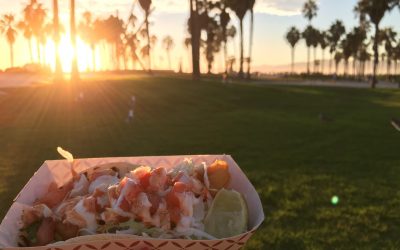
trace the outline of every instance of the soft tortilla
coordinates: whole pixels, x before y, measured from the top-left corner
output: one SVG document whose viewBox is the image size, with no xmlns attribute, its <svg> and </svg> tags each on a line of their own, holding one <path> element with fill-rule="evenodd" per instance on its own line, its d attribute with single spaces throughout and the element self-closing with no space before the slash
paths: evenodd
<svg viewBox="0 0 400 250">
<path fill-rule="evenodd" d="M 106 240 L 110 241 L 113 240 L 118 240 L 135 239 L 135 240 L 144 238 L 142 236 L 123 234 L 97 234 L 93 235 L 90 235 L 80 236 L 69 239 L 65 241 L 59 241 L 48 246 L 57 246 L 70 244 L 85 243 L 101 241 Z"/>
</svg>

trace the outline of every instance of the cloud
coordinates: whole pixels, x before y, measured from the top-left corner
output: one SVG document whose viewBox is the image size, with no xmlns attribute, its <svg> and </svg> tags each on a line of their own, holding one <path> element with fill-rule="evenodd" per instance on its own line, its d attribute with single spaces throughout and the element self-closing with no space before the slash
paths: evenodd
<svg viewBox="0 0 400 250">
<path fill-rule="evenodd" d="M 282 16 L 288 16 L 297 15 L 301 14 L 301 10 L 304 3 L 304 0 L 260 0 L 256 2 L 255 11 L 258 13 L 263 13 Z"/>
</svg>

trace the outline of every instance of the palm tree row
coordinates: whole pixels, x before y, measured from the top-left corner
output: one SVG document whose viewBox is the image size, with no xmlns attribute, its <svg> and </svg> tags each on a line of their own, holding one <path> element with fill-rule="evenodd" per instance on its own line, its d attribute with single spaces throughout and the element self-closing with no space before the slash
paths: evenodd
<svg viewBox="0 0 400 250">
<path fill-rule="evenodd" d="M 372 74 L 371 87 L 376 87 L 379 61 L 379 49 L 383 46 L 386 52 L 380 56 L 386 58 L 387 74 L 391 74 L 392 63 L 395 65 L 395 74 L 397 74 L 397 65 L 400 58 L 400 40 L 391 27 L 380 29 L 380 23 L 385 14 L 395 8 L 400 6 L 400 0 L 360 0 L 355 7 L 354 11 L 359 18 L 359 25 L 347 33 L 342 21 L 337 20 L 325 31 L 320 31 L 312 26 L 312 19 L 317 16 L 318 7 L 314 0 L 309 0 L 304 4 L 303 11 L 304 17 L 310 21 L 308 25 L 302 33 L 295 27 L 291 27 L 287 33 L 286 38 L 292 49 L 292 72 L 294 72 L 294 49 L 302 37 L 304 39 L 307 47 L 307 73 L 310 74 L 310 48 L 314 47 L 314 74 L 318 71 L 318 62 L 316 59 L 316 49 L 320 47 L 322 51 L 321 72 L 324 73 L 324 57 L 325 49 L 329 48 L 330 55 L 329 70 L 330 74 L 333 60 L 335 64 L 335 73 L 338 74 L 337 70 L 339 62 L 344 60 L 344 75 L 349 75 L 349 63 L 351 57 L 353 64 L 353 75 L 361 77 L 365 74 L 366 63 L 371 59 L 370 48 L 371 44 L 374 58 Z M 371 24 L 374 28 L 374 35 L 369 39 L 368 35 Z"/>
<path fill-rule="evenodd" d="M 92 54 L 92 70 L 95 71 L 97 62 L 96 54 L 96 50 L 99 44 L 108 44 L 112 49 L 110 55 L 114 63 L 116 70 L 121 68 L 120 61 L 122 60 L 126 70 L 129 60 L 134 66 L 138 64 L 142 69 L 151 71 L 151 51 L 157 42 L 157 37 L 150 34 L 150 25 L 149 18 L 152 12 L 151 4 L 152 0 L 139 0 L 138 2 L 144 13 L 143 21 L 139 23 L 139 19 L 133 14 L 134 5 L 127 21 L 122 20 L 118 15 L 111 15 L 106 18 L 94 18 L 91 12 L 87 11 L 83 13 L 81 20 L 76 26 L 75 5 L 75 0 L 70 0 L 70 31 L 71 43 L 74 50 L 74 55 L 72 65 L 72 78 L 79 79 L 76 45 L 77 35 L 90 46 Z M 22 15 L 22 20 L 17 22 L 14 14 L 3 15 L 0 21 L 0 31 L 7 39 L 10 49 L 10 55 L 11 67 L 14 67 L 14 52 L 13 47 L 18 35 L 19 31 L 27 41 L 31 63 L 45 64 L 45 59 L 43 55 L 48 38 L 51 37 L 54 41 L 56 49 L 55 58 L 56 78 L 60 78 L 62 74 L 61 69 L 61 64 L 58 52 L 61 33 L 65 32 L 65 30 L 59 21 L 58 0 L 53 0 L 53 16 L 52 20 L 48 17 L 48 12 L 38 0 L 32 0 L 23 8 Z M 168 56 L 169 68 L 171 68 L 170 57 L 170 52 L 173 48 L 174 43 L 172 37 L 168 36 L 163 39 L 163 45 L 167 52 Z M 33 44 L 33 38 L 35 38 L 36 46 L 36 54 L 37 62 L 34 61 Z M 146 64 L 142 63 L 144 59 L 148 59 Z"/>
<path fill-rule="evenodd" d="M 234 25 L 228 26 L 231 20 L 230 13 L 234 13 L 239 20 L 240 42 L 240 64 L 238 76 L 244 78 L 244 64 L 247 60 L 247 78 L 250 78 L 251 72 L 251 64 L 254 23 L 254 10 L 255 0 L 221 0 L 217 1 L 203 0 L 189 0 L 190 10 L 190 17 L 188 23 L 188 29 L 190 36 L 190 43 L 192 51 L 192 57 L 193 77 L 196 78 L 200 77 L 200 49 L 204 46 L 204 52 L 208 65 L 208 72 L 210 72 L 214 58 L 214 54 L 219 52 L 222 47 L 225 59 L 225 72 L 228 73 L 228 67 L 227 44 L 228 40 L 236 35 L 236 29 Z M 250 11 L 250 33 L 248 58 L 246 59 L 244 55 L 244 46 L 243 23 L 245 16 Z M 201 34 L 202 29 L 207 32 L 207 39 L 202 43 Z M 217 12 L 217 15 L 211 15 Z"/>
</svg>

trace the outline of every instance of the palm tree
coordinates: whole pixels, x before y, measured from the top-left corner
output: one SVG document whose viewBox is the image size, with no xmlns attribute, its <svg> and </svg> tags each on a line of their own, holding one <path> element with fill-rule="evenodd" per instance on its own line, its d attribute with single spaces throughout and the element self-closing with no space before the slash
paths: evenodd
<svg viewBox="0 0 400 250">
<path fill-rule="evenodd" d="M 304 17 L 309 20 L 309 25 L 311 25 L 311 22 L 314 17 L 316 17 L 318 9 L 318 7 L 316 4 L 315 0 L 308 0 L 304 5 L 302 11 Z"/>
<path fill-rule="evenodd" d="M 95 71 L 96 69 L 96 44 L 98 40 L 98 35 L 95 30 L 94 21 L 92 17 L 92 13 L 86 10 L 83 14 L 83 21 L 79 24 L 78 29 L 80 37 L 88 44 L 89 44 L 91 49 L 92 55 L 92 70 Z"/>
<path fill-rule="evenodd" d="M 343 59 L 345 63 L 344 70 L 344 75 L 347 76 L 348 72 L 348 65 L 350 57 L 354 54 L 353 49 L 354 38 L 354 34 L 352 33 L 348 33 L 345 38 L 346 39 L 343 39 L 341 43 L 342 53 Z"/>
<path fill-rule="evenodd" d="M 331 63 L 332 63 L 334 59 L 334 55 L 337 51 L 338 44 L 342 37 L 346 32 L 345 28 L 343 24 L 340 20 L 336 20 L 329 28 L 327 38 L 329 42 L 330 48 L 331 59 L 329 65 L 329 72 L 331 72 Z"/>
<path fill-rule="evenodd" d="M 321 48 L 322 52 L 321 66 L 321 70 L 322 74 L 324 74 L 325 56 L 325 50 L 328 46 L 329 45 L 328 36 L 327 32 L 324 31 L 320 33 L 319 40 L 319 44 Z"/>
<path fill-rule="evenodd" d="M 25 7 L 27 13 L 25 14 L 30 16 L 29 17 L 29 21 L 32 31 L 33 35 L 36 39 L 37 53 L 39 63 L 41 63 L 40 42 L 42 35 L 43 37 L 42 33 L 44 29 L 47 12 L 46 9 L 44 9 L 43 5 L 35 0 L 31 0 L 30 6 Z"/>
<path fill-rule="evenodd" d="M 338 75 L 338 68 L 339 64 L 343 57 L 343 54 L 339 52 L 336 52 L 334 56 L 335 66 L 335 75 Z"/>
<path fill-rule="evenodd" d="M 55 45 L 55 76 L 54 81 L 58 82 L 62 80 L 62 69 L 60 59 L 59 50 L 60 34 L 59 15 L 58 0 L 53 0 L 53 27 L 54 25 L 53 33 L 54 31 L 53 37 Z"/>
<path fill-rule="evenodd" d="M 387 73 L 388 77 L 390 76 L 391 72 L 391 66 L 392 60 L 394 56 L 395 50 L 395 48 L 393 44 L 396 42 L 396 38 L 397 34 L 392 28 L 387 28 L 383 30 L 382 31 L 384 45 L 387 57 Z"/>
<path fill-rule="evenodd" d="M 311 44 L 313 48 L 314 64 L 314 70 L 313 68 L 314 73 L 317 73 L 317 66 L 318 62 L 316 56 L 316 51 L 319 44 L 320 36 L 320 31 L 314 28 L 313 27 L 313 32 L 311 37 L 312 39 Z"/>
<path fill-rule="evenodd" d="M 144 11 L 145 13 L 145 28 L 147 35 L 147 40 L 148 64 L 148 68 L 151 73 L 151 53 L 150 55 L 151 49 L 151 41 L 149 27 L 149 20 L 148 20 L 150 13 L 150 9 L 152 2 L 152 0 L 139 0 L 140 5 Z"/>
<path fill-rule="evenodd" d="M 167 35 L 169 36 L 164 37 L 163 41 L 162 41 L 164 49 L 165 49 L 167 53 L 169 69 L 171 69 L 171 63 L 170 52 L 171 50 L 174 46 L 174 42 L 171 36 Z"/>
<path fill-rule="evenodd" d="M 189 32 L 191 35 L 192 60 L 192 75 L 193 79 L 198 79 L 200 76 L 200 47 L 201 33 L 199 9 L 199 1 L 197 0 L 189 0 L 190 12 L 190 17 L 188 22 L 189 24 Z"/>
<path fill-rule="evenodd" d="M 156 67 L 157 66 L 154 61 L 154 49 L 156 46 L 158 41 L 158 37 L 155 35 L 151 35 L 150 40 L 150 45 L 151 43 L 150 49 L 151 49 L 150 53 L 152 57 L 153 67 Z"/>
<path fill-rule="evenodd" d="M 250 25 L 250 29 L 249 48 L 249 57 L 247 74 L 247 78 L 250 79 L 251 75 L 250 73 L 251 69 L 252 55 L 253 44 L 254 30 L 254 10 L 255 0 L 247 0 L 248 8 L 250 11 L 251 16 Z"/>
<path fill-rule="evenodd" d="M 5 34 L 6 38 L 10 48 L 10 58 L 11 68 L 15 67 L 14 66 L 14 53 L 13 48 L 16 38 L 17 32 L 14 26 L 14 21 L 15 19 L 13 14 L 5 14 L 1 20 L 0 21 L 0 31 Z"/>
<path fill-rule="evenodd" d="M 31 63 L 33 63 L 32 43 L 32 32 L 31 28 L 28 23 L 24 20 L 22 20 L 17 24 L 17 28 L 22 31 L 24 37 L 27 41 L 28 42 L 28 46 L 30 58 Z"/>
<path fill-rule="evenodd" d="M 375 28 L 374 45 L 373 43 L 374 58 L 373 77 L 371 85 L 372 88 L 375 88 L 377 81 L 377 68 L 379 61 L 379 47 L 378 49 L 379 41 L 379 25 L 385 14 L 387 12 L 394 8 L 398 4 L 398 0 L 360 0 L 358 4 L 358 9 L 360 13 L 367 15 L 372 23 L 374 24 Z"/>
<path fill-rule="evenodd" d="M 230 16 L 226 10 L 227 8 L 225 1 L 221 1 L 219 6 L 220 10 L 219 18 L 220 20 L 220 25 L 222 29 L 222 38 L 224 45 L 224 59 L 225 65 L 224 63 L 225 68 L 225 72 L 226 74 L 228 70 L 227 47 L 228 34 L 227 33 L 228 29 L 228 25 L 230 21 Z"/>
<path fill-rule="evenodd" d="M 302 38 L 305 39 L 306 44 L 307 48 L 307 74 L 310 74 L 310 48 L 313 44 L 313 38 L 315 34 L 315 29 L 310 25 L 309 24 L 305 30 L 304 30 L 302 34 Z"/>
<path fill-rule="evenodd" d="M 398 62 L 400 59 L 400 40 L 399 40 L 394 50 L 394 59 L 393 57 L 394 63 L 394 75 L 397 75 L 398 66 Z"/>
<path fill-rule="evenodd" d="M 292 62 L 291 69 L 292 75 L 294 72 L 294 65 L 295 51 L 295 47 L 299 40 L 300 40 L 301 36 L 300 31 L 294 26 L 290 28 L 286 35 L 286 38 L 291 47 L 291 56 Z"/>
<path fill-rule="evenodd" d="M 243 79 L 244 73 L 243 69 L 244 59 L 244 50 L 243 45 L 244 47 L 243 27 L 243 20 L 245 15 L 248 10 L 248 3 L 247 1 L 239 0 L 227 0 L 227 6 L 233 11 L 234 11 L 239 20 L 240 24 L 240 62 L 239 77 Z"/>
<path fill-rule="evenodd" d="M 74 51 L 73 54 L 72 64 L 71 69 L 71 81 L 78 81 L 79 79 L 79 75 L 77 57 L 76 36 L 76 31 L 75 12 L 75 0 L 70 0 L 70 26 L 71 40 L 71 44 Z"/>
</svg>

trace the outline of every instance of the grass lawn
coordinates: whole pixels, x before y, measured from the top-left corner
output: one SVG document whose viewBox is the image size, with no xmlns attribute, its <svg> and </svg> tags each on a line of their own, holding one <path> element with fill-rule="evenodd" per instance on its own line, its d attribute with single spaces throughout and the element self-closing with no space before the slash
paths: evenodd
<svg viewBox="0 0 400 250">
<path fill-rule="evenodd" d="M 138 77 L 130 79 L 88 82 L 81 87 L 86 93 L 85 102 L 75 102 L 76 90 L 66 86 L 48 86 L 7 90 L 8 95 L 0 96 L 0 215 L 4 216 L 14 197 L 44 160 L 59 158 L 55 149 L 60 145 L 74 153 L 75 157 L 88 157 L 220 153 L 231 154 L 245 171 L 257 189 L 263 202 L 266 219 L 262 227 L 247 245 L 247 249 L 400 249 L 400 133 L 394 130 L 389 123 L 391 117 L 400 116 L 400 92 L 396 90 L 367 90 L 357 89 L 263 86 L 248 86 L 241 84 L 225 86 L 218 82 L 193 82 L 183 79 Z M 125 123 L 130 97 L 133 93 L 137 99 L 136 116 L 133 125 Z M 334 118 L 333 122 L 322 122 L 319 118 L 320 112 Z M 331 198 L 334 194 L 340 198 L 336 206 L 331 204 Z"/>
</svg>

